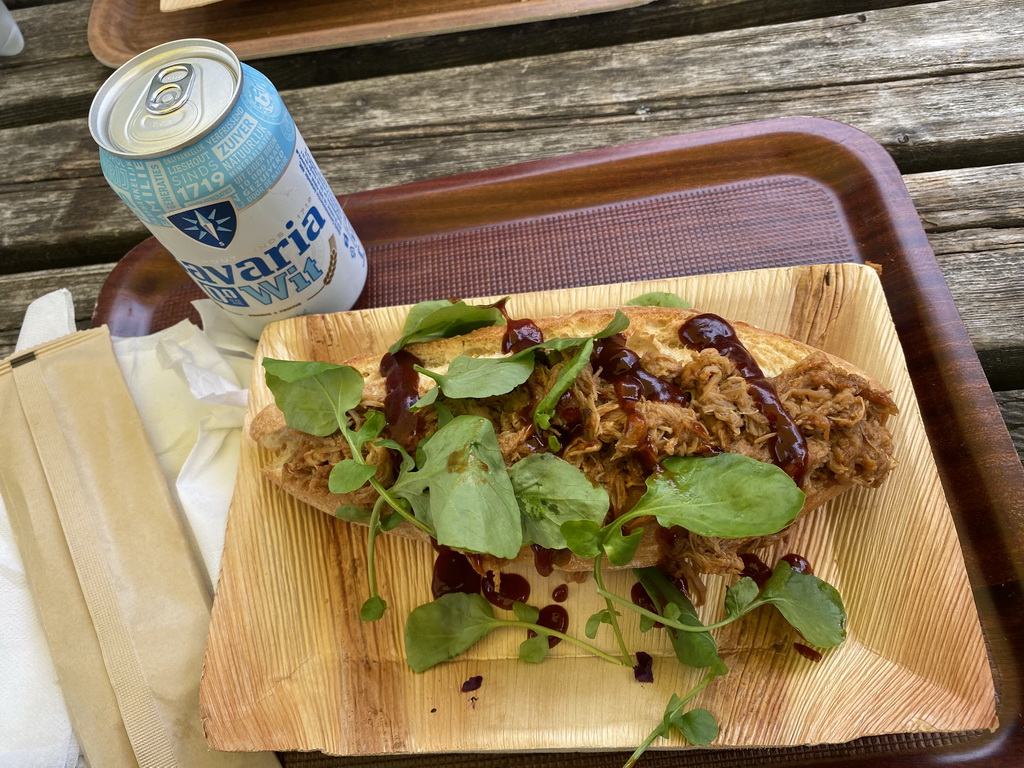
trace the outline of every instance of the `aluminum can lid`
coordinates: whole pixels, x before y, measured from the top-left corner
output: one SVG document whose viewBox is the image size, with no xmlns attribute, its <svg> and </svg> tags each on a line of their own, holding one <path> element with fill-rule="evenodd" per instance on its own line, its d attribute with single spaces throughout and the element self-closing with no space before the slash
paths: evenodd
<svg viewBox="0 0 1024 768">
<path fill-rule="evenodd" d="M 204 137 L 216 127 L 236 103 L 242 86 L 242 70 L 237 56 L 224 44 L 204 39 L 185 39 L 162 44 L 137 55 L 115 71 L 97 92 L 90 108 L 89 125 L 93 138 L 106 151 L 127 158 L 150 158 L 163 156 L 184 148 Z"/>
</svg>

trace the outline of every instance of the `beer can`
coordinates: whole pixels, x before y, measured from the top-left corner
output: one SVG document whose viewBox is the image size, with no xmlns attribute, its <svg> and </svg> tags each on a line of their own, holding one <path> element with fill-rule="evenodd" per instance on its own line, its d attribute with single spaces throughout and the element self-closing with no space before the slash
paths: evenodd
<svg viewBox="0 0 1024 768">
<path fill-rule="evenodd" d="M 341 311 L 352 307 L 365 286 L 366 253 L 272 83 L 258 71 L 241 62 L 228 47 L 212 40 L 188 39 L 162 44 L 136 56 L 113 73 L 94 97 L 89 116 L 90 131 L 100 148 L 101 166 L 108 183 L 208 296 L 248 335 L 256 338 L 267 322 L 302 314 Z"/>
</svg>

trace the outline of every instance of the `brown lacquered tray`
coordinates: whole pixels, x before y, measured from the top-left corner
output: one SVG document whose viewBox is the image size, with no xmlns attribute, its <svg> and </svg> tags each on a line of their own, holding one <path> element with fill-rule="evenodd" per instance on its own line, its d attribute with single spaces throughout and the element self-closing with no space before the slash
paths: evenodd
<svg viewBox="0 0 1024 768">
<path fill-rule="evenodd" d="M 885 151 L 860 131 L 825 120 L 795 118 L 667 138 L 348 196 L 341 201 L 369 250 L 371 269 L 360 307 L 400 304 L 441 296 L 475 296 L 767 267 L 851 261 L 877 264 L 965 556 L 995 672 L 1000 726 L 996 731 L 878 736 L 838 745 L 736 751 L 650 752 L 645 766 L 693 765 L 1012 766 L 1024 751 L 1020 673 L 1024 644 L 1020 586 L 1024 477 L 1004 425 L 899 174 Z M 94 323 L 108 322 L 115 334 L 142 334 L 180 319 L 200 293 L 154 240 L 147 241 L 128 254 L 112 274 L 101 295 Z M 515 755 L 341 758 L 305 754 L 284 755 L 286 765 L 616 766 L 622 764 L 623 754 L 547 754 Z"/>
<path fill-rule="evenodd" d="M 88 27 L 88 41 L 95 58 L 113 68 L 152 46 L 177 39 L 199 37 L 213 38 L 231 47 L 241 59 L 252 59 L 375 42 L 520 23 L 613 10 L 640 5 L 651 0 L 398 0 L 304 0 L 294 3 L 271 0 L 225 0 L 171 13 L 161 12 L 159 0 L 94 0 Z"/>
</svg>

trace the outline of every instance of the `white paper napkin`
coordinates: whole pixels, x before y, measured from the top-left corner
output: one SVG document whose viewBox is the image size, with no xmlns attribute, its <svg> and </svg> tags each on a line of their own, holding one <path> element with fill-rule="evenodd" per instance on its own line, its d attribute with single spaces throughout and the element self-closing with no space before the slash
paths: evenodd
<svg viewBox="0 0 1024 768">
<path fill-rule="evenodd" d="M 196 554 L 206 567 L 211 595 L 219 569 L 227 514 L 237 470 L 240 441 L 255 343 L 240 334 L 209 300 L 194 303 L 203 320 L 205 332 L 186 321 L 147 337 L 113 339 L 114 350 L 168 483 L 181 506 Z M 28 590 L 23 569 L 3 503 L 0 498 L 0 627 L 0 731 L 0 768 L 71 768 L 80 758 L 44 635 Z M 35 345 L 75 331 L 71 294 L 63 289 L 39 298 L 27 310 L 17 349 Z"/>
<path fill-rule="evenodd" d="M 184 513 L 197 555 L 206 566 L 211 595 L 219 569 L 227 513 L 237 470 L 241 430 L 248 396 L 247 383 L 256 344 L 241 335 L 208 300 L 195 303 L 204 323 L 205 333 L 187 321 L 146 337 L 113 339 L 115 352 L 159 462 Z"/>
</svg>

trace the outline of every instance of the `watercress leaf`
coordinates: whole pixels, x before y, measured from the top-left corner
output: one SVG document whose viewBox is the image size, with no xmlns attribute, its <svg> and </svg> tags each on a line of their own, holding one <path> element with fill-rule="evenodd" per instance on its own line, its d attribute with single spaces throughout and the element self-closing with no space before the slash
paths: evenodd
<svg viewBox="0 0 1024 768">
<path fill-rule="evenodd" d="M 612 614 L 618 616 L 619 612 L 613 612 L 606 608 L 597 612 L 589 617 L 585 626 L 585 633 L 588 638 L 594 639 L 596 636 L 601 624 L 612 624 Z"/>
<path fill-rule="evenodd" d="M 409 344 L 465 334 L 482 327 L 504 324 L 504 319 L 498 308 L 474 306 L 463 302 L 432 301 L 419 303 L 413 307 L 407 317 L 401 336 L 388 350 L 393 354 Z"/>
<path fill-rule="evenodd" d="M 541 663 L 546 657 L 550 647 L 549 645 L 548 636 L 536 635 L 522 642 L 519 649 L 519 660 L 530 663 Z"/>
<path fill-rule="evenodd" d="M 601 553 L 601 546 L 602 534 L 600 524 L 591 520 L 572 520 L 564 523 L 560 526 L 560 532 L 570 550 L 579 557 L 586 559 L 592 559 L 598 557 Z"/>
<path fill-rule="evenodd" d="M 692 744 L 698 746 L 706 745 L 714 741 L 719 736 L 719 726 L 716 718 L 708 709 L 698 708 L 677 715 L 671 718 L 671 725 L 676 729 Z"/>
<path fill-rule="evenodd" d="M 691 304 L 674 293 L 659 291 L 652 291 L 640 295 L 625 303 L 629 306 L 651 306 L 685 308 L 690 308 Z"/>
<path fill-rule="evenodd" d="M 521 601 L 517 600 L 512 603 L 512 610 L 518 620 L 525 623 L 533 624 L 537 622 L 540 613 L 539 609 Z"/>
<path fill-rule="evenodd" d="M 588 520 L 598 523 L 602 522 L 609 508 L 609 497 L 604 487 L 589 480 L 580 469 L 552 454 L 540 453 L 530 455 L 512 465 L 509 475 L 522 517 L 525 540 L 550 549 L 562 549 L 568 545 L 560 529 L 561 524 L 573 520 Z"/>
<path fill-rule="evenodd" d="M 360 614 L 360 619 L 365 622 L 370 622 L 378 620 L 382 617 L 387 607 L 386 603 L 380 596 L 375 596 L 366 600 L 361 607 Z"/>
<path fill-rule="evenodd" d="M 495 619 L 490 603 L 480 595 L 453 592 L 413 609 L 406 620 L 405 639 L 407 663 L 416 672 L 422 672 L 438 664 L 461 654 L 490 632 L 504 623 Z"/>
<path fill-rule="evenodd" d="M 382 515 L 380 519 L 380 529 L 385 532 L 393 530 L 405 520 L 400 514 L 392 513 L 387 515 Z"/>
<path fill-rule="evenodd" d="M 433 521 L 431 516 L 430 501 L 430 494 L 428 490 L 424 490 L 420 494 L 410 495 L 404 498 L 399 497 L 400 501 L 408 503 L 414 517 L 415 517 L 429 527 L 433 529 Z"/>
<path fill-rule="evenodd" d="M 360 373 L 351 367 L 320 363 L 297 363 L 265 358 L 263 364 L 266 371 L 266 383 L 273 394 L 277 405 L 284 415 L 286 423 L 294 429 L 316 436 L 326 436 L 347 425 L 346 412 L 358 406 L 362 396 L 363 379 Z"/>
<path fill-rule="evenodd" d="M 695 627 L 703 626 L 692 603 L 666 574 L 656 567 L 634 569 L 633 573 L 655 604 L 664 615 L 674 614 L 676 621 Z M 679 662 L 687 666 L 698 668 L 724 666 L 717 652 L 717 644 L 711 632 L 688 632 L 666 627 L 674 651 Z"/>
<path fill-rule="evenodd" d="M 629 326 L 630 322 L 628 316 L 620 310 L 616 309 L 612 319 L 602 330 L 595 334 L 592 338 L 597 339 L 602 339 L 625 331 Z"/>
<path fill-rule="evenodd" d="M 588 339 L 568 362 L 563 365 L 558 374 L 552 387 L 539 402 L 534 413 L 534 423 L 538 429 L 545 430 L 549 428 L 558 402 L 561 397 L 571 386 L 583 369 L 588 364 L 594 345 L 594 339 Z"/>
<path fill-rule="evenodd" d="M 751 608 L 760 591 L 756 582 L 749 577 L 743 577 L 737 582 L 727 588 L 724 604 L 727 618 L 735 618 L 741 615 Z"/>
<path fill-rule="evenodd" d="M 421 301 L 410 307 L 400 335 L 405 336 L 413 332 L 424 323 L 425 319 L 437 310 L 450 306 L 455 302 L 445 299 Z"/>
<path fill-rule="evenodd" d="M 401 461 L 399 471 L 402 473 L 411 470 L 415 465 L 415 461 L 408 453 L 404 447 L 396 441 L 389 439 L 383 439 L 376 443 L 378 446 L 388 448 L 397 451 L 401 457 Z"/>
<path fill-rule="evenodd" d="M 527 348 L 523 353 L 508 357 L 495 358 L 458 356 L 451 361 L 446 372 L 442 374 L 418 366 L 414 366 L 418 372 L 435 380 L 445 396 L 453 399 L 470 398 L 483 398 L 498 395 L 506 394 L 525 382 L 534 370 L 534 348 Z"/>
<path fill-rule="evenodd" d="M 646 614 L 641 614 L 639 618 L 639 628 L 642 633 L 646 633 L 655 627 L 656 621 Z"/>
<path fill-rule="evenodd" d="M 632 560 L 643 537 L 644 532 L 642 528 L 638 528 L 628 535 L 622 535 L 621 529 L 616 527 L 602 540 L 602 548 L 611 564 L 618 567 L 626 566 Z"/>
<path fill-rule="evenodd" d="M 679 526 L 699 535 L 729 539 L 768 535 L 780 531 L 795 519 L 803 505 L 805 496 L 793 480 L 779 467 L 738 454 L 725 453 L 710 457 L 668 457 L 661 463 L 666 471 L 653 474 L 647 481 L 648 489 L 630 513 L 655 516 L 662 527 Z"/>
<path fill-rule="evenodd" d="M 341 494 L 352 492 L 363 486 L 375 474 L 376 466 L 360 463 L 352 459 L 344 459 L 333 466 L 328 479 L 328 488 L 332 493 Z"/>
<path fill-rule="evenodd" d="M 571 386 L 585 366 L 589 363 L 595 340 L 607 337 L 623 331 L 629 326 L 629 318 L 620 310 L 616 310 L 612 320 L 600 331 L 591 337 L 580 339 L 558 339 L 538 345 L 548 349 L 563 349 L 582 343 L 579 349 L 571 359 L 561 367 L 552 387 L 539 402 L 534 412 L 534 423 L 538 429 L 547 430 L 554 415 L 554 410 L 560 398 Z"/>
<path fill-rule="evenodd" d="M 684 704 L 683 700 L 674 692 L 671 696 L 662 716 L 661 727 L 661 735 L 667 738 L 671 728 L 673 727 L 673 721 L 681 711 Z"/>
<path fill-rule="evenodd" d="M 662 610 L 662 615 L 667 619 L 671 621 L 679 621 L 682 615 L 682 611 L 677 603 L 667 603 Z"/>
<path fill-rule="evenodd" d="M 454 418 L 452 412 L 443 404 L 439 402 L 435 402 L 434 405 L 438 420 L 437 428 L 439 429 L 443 427 Z"/>
<path fill-rule="evenodd" d="M 302 379 L 313 377 L 321 373 L 341 367 L 336 364 L 323 362 L 297 361 L 286 360 L 264 357 L 262 363 L 265 372 L 287 383 L 293 383 Z"/>
<path fill-rule="evenodd" d="M 414 411 L 419 410 L 435 403 L 437 398 L 440 393 L 440 386 L 435 386 L 429 390 L 414 403 L 410 406 L 409 410 Z"/>
<path fill-rule="evenodd" d="M 512 559 L 519 553 L 523 542 L 519 509 L 491 421 L 480 416 L 464 415 L 457 417 L 435 433 L 423 449 L 424 460 L 420 468 L 400 476 L 390 490 L 393 494 L 410 502 L 419 518 L 423 495 L 427 493 L 429 521 L 423 520 L 433 527 L 438 543 L 462 550 Z"/>
<path fill-rule="evenodd" d="M 386 425 L 386 417 L 382 411 L 372 409 L 366 411 L 364 423 L 357 430 L 350 435 L 349 441 L 353 451 L 360 452 L 362 448 L 366 443 L 379 437 Z"/>
<path fill-rule="evenodd" d="M 614 316 L 605 327 L 592 336 L 578 337 L 555 337 L 543 341 L 529 350 L 548 350 L 557 351 L 579 346 L 590 340 L 597 339 L 602 339 L 617 333 L 621 333 L 629 327 L 629 317 L 617 309 Z"/>
<path fill-rule="evenodd" d="M 786 619 L 810 644 L 824 648 L 835 647 L 845 641 L 847 615 L 841 597 L 835 588 L 814 575 L 795 571 L 784 561 L 779 563 L 761 593 L 759 601 L 774 605 Z"/>
<path fill-rule="evenodd" d="M 370 521 L 371 513 L 370 511 L 359 506 L 350 504 L 340 506 L 335 510 L 334 514 L 337 518 L 351 522 L 368 525 Z"/>
</svg>

